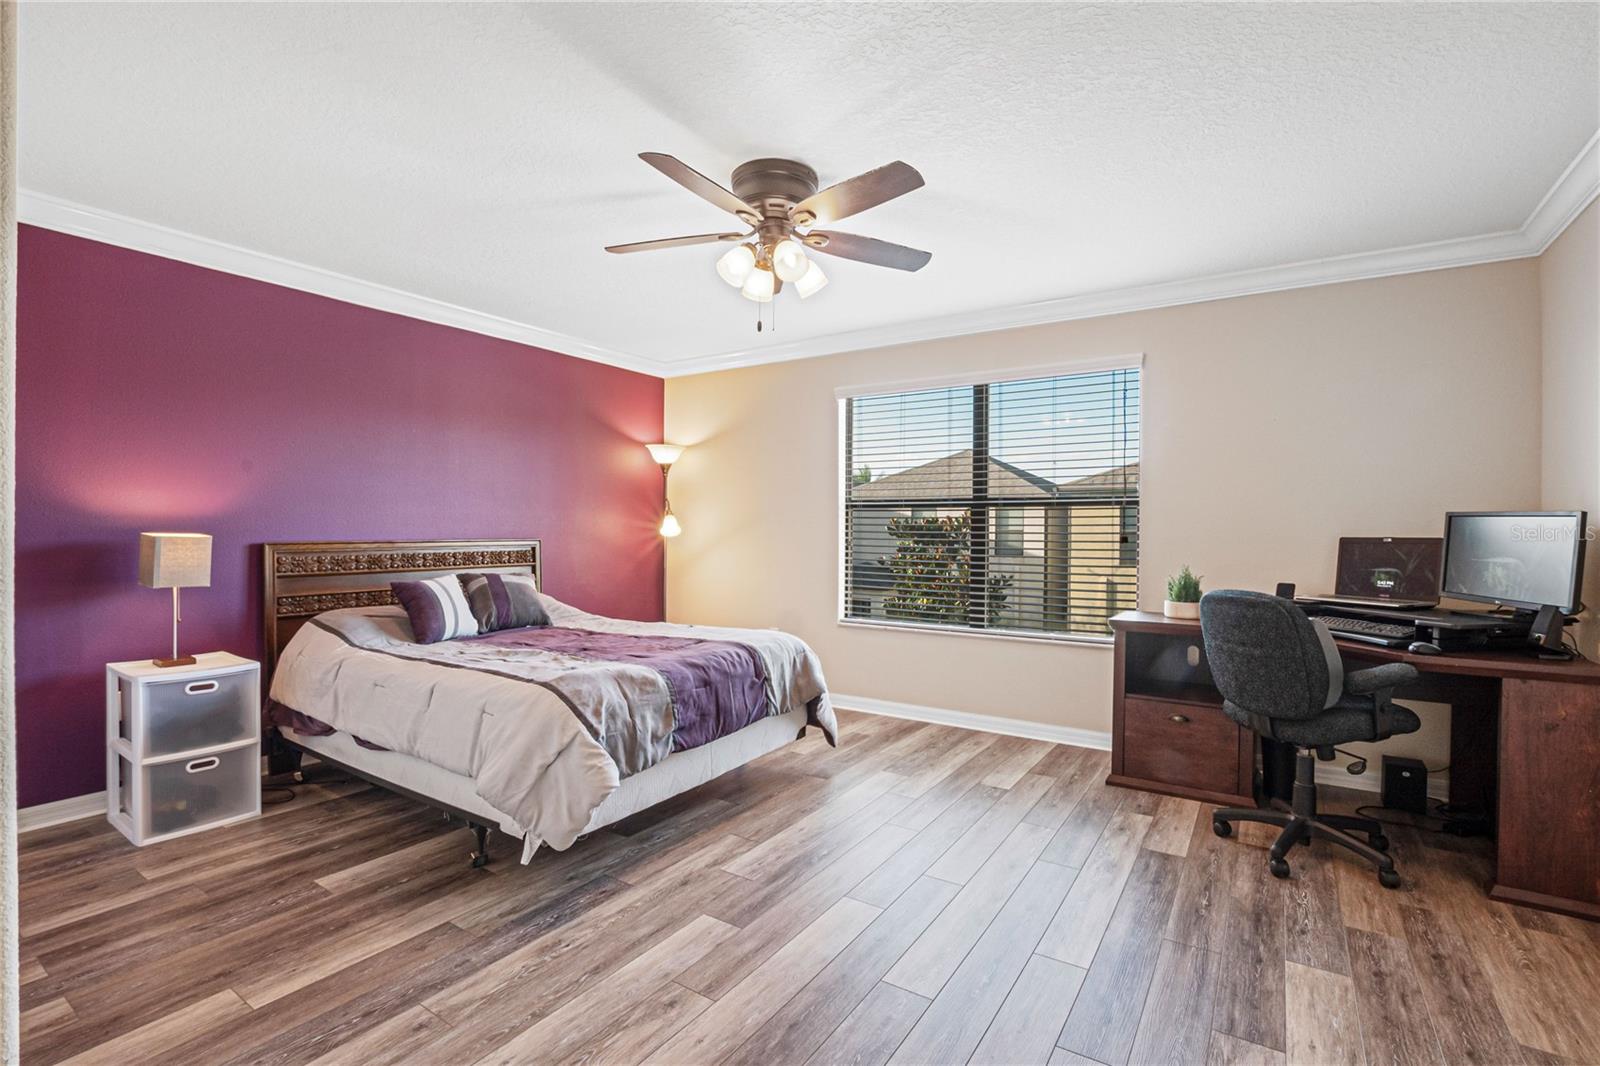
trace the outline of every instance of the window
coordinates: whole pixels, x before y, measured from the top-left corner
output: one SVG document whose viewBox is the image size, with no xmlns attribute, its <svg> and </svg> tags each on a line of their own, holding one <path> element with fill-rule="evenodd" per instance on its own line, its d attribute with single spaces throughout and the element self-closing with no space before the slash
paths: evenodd
<svg viewBox="0 0 1600 1066">
<path fill-rule="evenodd" d="M 1021 380 L 852 397 L 842 401 L 844 434 L 844 542 L 842 583 L 845 618 L 973 630 L 994 630 L 1056 635 L 1107 636 L 1110 616 L 1137 604 L 1140 373 L 1136 367 Z"/>
</svg>

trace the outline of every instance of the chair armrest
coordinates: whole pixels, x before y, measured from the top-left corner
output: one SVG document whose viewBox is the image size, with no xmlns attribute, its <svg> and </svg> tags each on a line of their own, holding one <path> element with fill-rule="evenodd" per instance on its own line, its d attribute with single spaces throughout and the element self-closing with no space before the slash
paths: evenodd
<svg viewBox="0 0 1600 1066">
<path fill-rule="evenodd" d="M 1349 673 L 1344 678 L 1344 692 L 1354 695 L 1370 695 L 1384 689 L 1391 689 L 1416 680 L 1420 674 L 1414 666 L 1402 663 L 1389 663 Z"/>
</svg>

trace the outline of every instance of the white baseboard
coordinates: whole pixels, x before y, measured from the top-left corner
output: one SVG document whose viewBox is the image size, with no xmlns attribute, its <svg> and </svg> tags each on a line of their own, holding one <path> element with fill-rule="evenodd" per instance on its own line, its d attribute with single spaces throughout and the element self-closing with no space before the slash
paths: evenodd
<svg viewBox="0 0 1600 1066">
<path fill-rule="evenodd" d="M 1111 733 L 892 701 L 834 693 L 832 700 L 836 707 L 872 714 L 1102 750 L 1111 750 Z M 1376 794 L 1381 793 L 1381 776 L 1374 767 L 1359 775 L 1352 775 L 1343 770 L 1343 763 L 1317 763 L 1316 780 L 1319 785 L 1345 788 Z M 1430 775 L 1428 791 L 1431 798 L 1444 800 L 1448 795 L 1448 774 Z"/>
<path fill-rule="evenodd" d="M 832 701 L 836 707 L 873 714 L 973 730 L 1102 750 L 1111 750 L 1110 733 L 948 709 L 909 704 L 872 698 L 833 694 Z"/>
<path fill-rule="evenodd" d="M 21 833 L 91 817 L 104 815 L 106 808 L 106 792 L 101 791 L 19 809 L 17 832 Z"/>
</svg>

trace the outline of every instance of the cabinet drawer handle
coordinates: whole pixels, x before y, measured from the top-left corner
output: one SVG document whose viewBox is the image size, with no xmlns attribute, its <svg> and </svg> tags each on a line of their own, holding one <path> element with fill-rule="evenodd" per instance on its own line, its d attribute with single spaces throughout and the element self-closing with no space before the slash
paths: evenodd
<svg viewBox="0 0 1600 1066">
<path fill-rule="evenodd" d="M 220 757 L 212 756 L 189 761 L 185 766 L 186 772 L 192 774 L 204 772 L 215 768 L 220 765 Z"/>
<path fill-rule="evenodd" d="M 1188 716 L 1181 714 L 1172 714 L 1169 719 L 1175 723 L 1186 723 L 1190 721 Z"/>
<path fill-rule="evenodd" d="M 219 682 L 215 680 L 189 682 L 186 686 L 184 690 L 186 694 L 202 694 L 216 691 L 219 687 Z"/>
</svg>

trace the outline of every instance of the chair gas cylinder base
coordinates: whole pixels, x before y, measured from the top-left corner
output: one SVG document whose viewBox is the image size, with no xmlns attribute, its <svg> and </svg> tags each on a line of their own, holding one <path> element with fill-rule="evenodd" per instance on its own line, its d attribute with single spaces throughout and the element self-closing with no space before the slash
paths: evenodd
<svg viewBox="0 0 1600 1066">
<path fill-rule="evenodd" d="M 1230 836 L 1233 822 L 1254 821 L 1283 828 L 1270 851 L 1269 870 L 1278 879 L 1290 876 L 1288 854 L 1295 846 L 1321 840 L 1344 847 L 1374 864 L 1380 884 L 1393 889 L 1401 882 L 1379 822 L 1352 816 L 1318 813 L 1314 775 L 1317 758 L 1331 759 L 1338 743 L 1382 740 L 1396 734 L 1415 732 L 1421 725 L 1415 713 L 1392 702 L 1392 690 L 1417 679 L 1417 669 L 1398 662 L 1346 673 L 1338 650 L 1326 628 L 1313 622 L 1293 602 L 1275 596 L 1240 590 L 1221 590 L 1207 594 L 1201 601 L 1202 635 L 1216 685 L 1224 698 L 1223 710 L 1231 719 L 1266 737 L 1297 748 L 1295 780 L 1289 808 L 1223 808 L 1213 812 L 1213 831 L 1220 837 Z"/>
<path fill-rule="evenodd" d="M 1269 870 L 1276 878 L 1287 878 L 1290 874 L 1288 855 L 1296 845 L 1309 845 L 1312 840 L 1325 840 L 1348 849 L 1375 865 L 1379 882 L 1386 888 L 1399 887 L 1401 880 L 1392 858 L 1387 853 L 1389 842 L 1377 821 L 1363 817 L 1317 813 L 1314 770 L 1319 754 L 1315 749 L 1300 749 L 1297 754 L 1292 806 L 1288 810 L 1270 809 L 1220 808 L 1212 813 L 1212 830 L 1219 838 L 1232 836 L 1232 822 L 1244 821 L 1257 822 L 1281 827 L 1282 831 L 1270 849 Z M 1366 843 L 1357 838 L 1357 833 L 1366 834 Z"/>
</svg>

